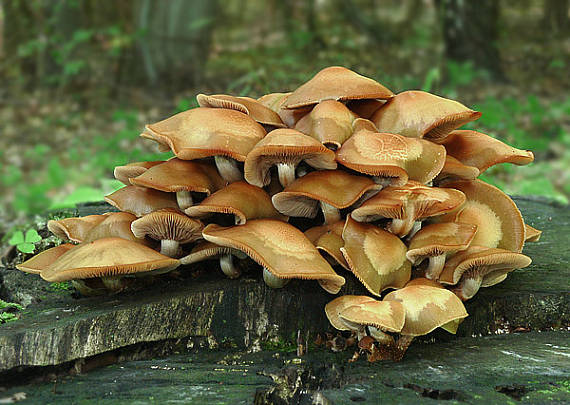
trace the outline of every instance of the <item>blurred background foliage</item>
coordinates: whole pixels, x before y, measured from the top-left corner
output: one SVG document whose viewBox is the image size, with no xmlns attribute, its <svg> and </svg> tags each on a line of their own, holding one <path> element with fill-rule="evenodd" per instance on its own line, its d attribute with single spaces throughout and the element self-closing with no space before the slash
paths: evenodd
<svg viewBox="0 0 570 405">
<path fill-rule="evenodd" d="M 167 158 L 138 136 L 145 123 L 158 121 L 174 113 L 196 106 L 196 93 L 228 93 L 258 97 L 265 93 L 293 90 L 320 69 L 330 65 L 342 65 L 378 80 L 395 92 L 411 89 L 421 89 L 455 99 L 484 113 L 480 120 L 468 126 L 496 137 L 519 148 L 533 149 L 537 162 L 525 168 L 500 165 L 486 172 L 483 178 L 511 194 L 540 194 L 567 204 L 570 193 L 570 77 L 569 73 L 570 51 L 568 0 L 406 0 L 190 0 L 125 0 L 120 2 L 89 0 L 0 0 L 0 237 L 9 238 L 9 230 L 24 217 L 84 201 L 98 200 L 121 185 L 112 176 L 113 167 L 129 162 Z"/>
</svg>

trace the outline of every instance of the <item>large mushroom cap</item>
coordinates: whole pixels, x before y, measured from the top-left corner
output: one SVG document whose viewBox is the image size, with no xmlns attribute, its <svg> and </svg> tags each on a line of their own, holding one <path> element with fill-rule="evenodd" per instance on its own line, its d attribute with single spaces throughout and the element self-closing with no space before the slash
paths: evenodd
<svg viewBox="0 0 570 405">
<path fill-rule="evenodd" d="M 89 230 L 86 234 L 82 242 L 91 242 L 95 240 L 104 238 L 117 237 L 144 244 L 149 244 L 144 239 L 134 235 L 131 230 L 131 224 L 137 217 L 131 213 L 125 212 L 114 212 L 103 215 L 106 217 L 102 221 Z"/>
<path fill-rule="evenodd" d="M 167 193 L 153 189 L 134 186 L 126 186 L 104 197 L 105 201 L 122 211 L 131 213 L 139 217 L 154 211 L 167 208 L 178 209 L 178 205 L 174 193 Z"/>
<path fill-rule="evenodd" d="M 173 269 L 178 266 L 179 261 L 165 256 L 144 245 L 121 238 L 106 238 L 79 245 L 65 253 L 40 273 L 42 278 L 50 282 L 58 282 L 71 280 L 105 276 L 124 275 L 161 269 Z"/>
<path fill-rule="evenodd" d="M 243 225 L 231 227 L 224 227 L 213 224 L 208 225 L 203 232 L 203 236 L 206 240 L 222 246 L 232 247 L 245 253 L 275 276 L 284 279 L 298 278 L 303 279 L 316 279 L 327 292 L 337 293 L 345 282 L 344 277 L 338 276 L 309 240 L 298 229 L 284 222 L 270 219 L 258 219 L 249 221 Z"/>
<path fill-rule="evenodd" d="M 22 263 L 16 265 L 17 269 L 24 272 L 34 274 L 39 274 L 61 256 L 72 248 L 76 246 L 72 244 L 63 244 L 43 251 Z"/>
<path fill-rule="evenodd" d="M 351 324 L 371 326 L 386 332 L 400 332 L 404 326 L 405 320 L 405 313 L 403 305 L 396 301 L 381 301 L 371 300 L 349 306 L 340 311 L 340 319 Z"/>
<path fill-rule="evenodd" d="M 325 100 L 379 99 L 388 99 L 393 97 L 393 92 L 374 80 L 360 75 L 346 68 L 337 66 L 334 66 L 323 69 L 307 82 L 294 91 L 285 101 L 284 108 L 291 109 L 297 108 L 318 103 Z"/>
<path fill-rule="evenodd" d="M 398 301 L 403 305 L 405 312 L 405 322 L 400 334 L 408 336 L 419 336 L 427 334 L 437 328 L 457 320 L 462 319 L 468 316 L 464 306 L 460 299 L 454 294 L 448 290 L 424 285 L 413 285 L 388 293 L 383 301 Z"/>
<path fill-rule="evenodd" d="M 422 91 L 406 91 L 396 95 L 377 111 L 371 119 L 380 131 L 398 134 L 408 137 L 422 138 L 424 137 L 436 140 L 443 139 L 453 130 L 480 117 L 481 113 L 468 108 L 459 102 L 447 99 Z"/>
<path fill-rule="evenodd" d="M 382 291 L 388 288 L 401 288 L 410 280 L 411 272 L 411 264 L 406 257 L 406 246 L 398 237 L 373 225 L 359 223 L 348 216 L 342 236 L 345 243 L 341 250 L 351 270 L 356 276 L 372 294 L 379 296 Z"/>
<path fill-rule="evenodd" d="M 120 166 L 116 166 L 114 170 L 114 177 L 126 185 L 131 185 L 128 179 L 139 176 L 145 172 L 148 169 L 159 164 L 165 163 L 162 161 L 150 161 L 148 162 L 136 162 L 130 163 L 126 165 Z"/>
<path fill-rule="evenodd" d="M 325 309 L 325 313 L 329 321 L 334 328 L 340 330 L 351 330 L 351 325 L 347 325 L 340 317 L 340 315 L 346 308 L 366 302 L 377 302 L 374 298 L 367 296 L 345 295 L 338 297 L 326 304 Z"/>
<path fill-rule="evenodd" d="M 222 94 L 212 95 L 198 94 L 196 98 L 200 107 L 221 108 L 236 110 L 248 115 L 259 123 L 276 127 L 286 127 L 277 113 L 257 100 L 249 97 L 239 97 Z"/>
<path fill-rule="evenodd" d="M 342 254 L 341 249 L 344 245 L 344 241 L 342 238 L 342 232 L 344 228 L 345 221 L 341 220 L 336 223 L 313 227 L 304 232 L 305 236 L 317 247 L 317 249 L 331 256 L 336 262 L 346 269 L 349 270 L 348 264 Z"/>
<path fill-rule="evenodd" d="M 103 214 L 104 215 L 92 215 L 81 217 L 66 218 L 59 220 L 49 220 L 47 226 L 49 231 L 61 239 L 79 243 L 84 241 L 85 237 L 90 230 L 105 219 L 107 215 Z"/>
</svg>

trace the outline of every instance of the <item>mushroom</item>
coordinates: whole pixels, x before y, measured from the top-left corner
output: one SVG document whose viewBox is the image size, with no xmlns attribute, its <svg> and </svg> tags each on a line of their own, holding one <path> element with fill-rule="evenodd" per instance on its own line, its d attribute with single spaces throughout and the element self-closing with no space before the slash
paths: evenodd
<svg viewBox="0 0 570 405">
<path fill-rule="evenodd" d="M 175 197 L 172 193 L 167 193 L 153 189 L 134 186 L 126 186 L 104 197 L 105 201 L 122 211 L 131 213 L 138 217 L 145 215 L 156 210 L 168 208 L 178 209 L 178 204 Z"/>
<path fill-rule="evenodd" d="M 344 295 L 334 299 L 325 305 L 325 313 L 329 321 L 334 328 L 342 331 L 355 330 L 359 329 L 353 329 L 353 325 L 345 322 L 340 316 L 340 315 L 346 308 L 366 302 L 377 302 L 374 298 L 367 296 L 348 295 Z"/>
<path fill-rule="evenodd" d="M 228 278 L 233 279 L 239 277 L 241 274 L 241 270 L 234 265 L 233 260 L 234 255 L 242 258 L 246 257 L 241 251 L 224 246 L 217 245 L 211 242 L 204 241 L 197 244 L 188 255 L 180 259 L 181 265 L 188 265 L 210 259 L 219 258 L 219 262 L 221 270 Z"/>
<path fill-rule="evenodd" d="M 43 269 L 44 269 L 52 263 L 58 258 L 76 245 L 67 243 L 43 251 L 35 255 L 29 259 L 21 263 L 16 265 L 16 268 L 21 271 L 32 274 L 40 274 Z"/>
<path fill-rule="evenodd" d="M 92 228 L 105 219 L 107 214 L 101 215 L 92 215 L 80 217 L 66 218 L 58 220 L 49 220 L 47 224 L 48 230 L 53 234 L 61 239 L 79 243 L 84 241 L 86 235 Z"/>
<path fill-rule="evenodd" d="M 410 180 L 404 187 L 387 187 L 355 209 L 350 215 L 358 222 L 371 222 L 383 218 L 393 218 L 387 229 L 399 236 L 405 236 L 412 230 L 415 221 L 443 214 L 459 208 L 465 201 L 465 195 L 460 191 L 448 188 L 429 187 Z"/>
<path fill-rule="evenodd" d="M 145 131 L 141 136 L 149 138 L 166 147 L 170 148 L 179 159 L 190 160 L 214 156 L 220 176 L 228 182 L 242 180 L 242 172 L 238 169 L 236 161 L 243 162 L 249 152 L 266 134 L 264 128 L 249 116 L 239 111 L 229 109 L 200 107 L 182 112 L 157 123 L 145 126 Z"/>
<path fill-rule="evenodd" d="M 206 163 L 182 160 L 174 158 L 149 169 L 139 176 L 130 179 L 131 184 L 136 186 L 150 188 L 170 193 L 176 193 L 176 199 L 181 210 L 184 210 L 194 204 L 191 192 L 202 193 L 207 195 L 225 186 L 225 182 L 216 170 L 216 168 Z"/>
<path fill-rule="evenodd" d="M 339 264 L 347 270 L 350 270 L 347 262 L 341 252 L 340 248 L 344 246 L 344 242 L 342 238 L 342 232 L 344 228 L 345 221 L 342 220 L 335 223 L 313 227 L 304 232 L 304 234 L 313 244 L 318 250 L 327 254 L 325 257 L 331 265 Z M 333 261 L 328 257 L 332 257 Z"/>
<path fill-rule="evenodd" d="M 477 178 L 480 174 L 479 170 L 475 167 L 466 165 L 462 163 L 458 160 L 452 156 L 446 154 L 445 162 L 443 167 L 441 171 L 434 180 L 434 181 L 439 183 L 445 180 L 453 180 L 462 179 L 471 180 Z"/>
<path fill-rule="evenodd" d="M 360 75 L 346 68 L 337 66 L 332 66 L 321 70 L 312 78 L 307 82 L 302 85 L 286 98 L 283 108 L 294 109 L 320 103 L 325 100 L 335 100 L 339 101 L 361 99 L 389 99 L 393 96 L 393 92 L 374 80 Z"/>
<path fill-rule="evenodd" d="M 126 185 L 131 185 L 128 179 L 139 176 L 145 172 L 146 170 L 159 164 L 165 163 L 162 161 L 151 161 L 149 162 L 136 162 L 130 163 L 126 165 L 120 166 L 116 166 L 114 170 L 114 177 Z"/>
<path fill-rule="evenodd" d="M 272 197 L 273 204 L 278 211 L 289 216 L 315 218 L 318 212 L 319 205 L 323 213 L 325 225 L 337 222 L 341 219 L 340 209 L 348 208 L 360 201 L 369 197 L 380 190 L 381 186 L 377 184 L 371 179 L 367 177 L 353 175 L 341 170 L 325 170 L 310 173 L 296 180 L 283 190 Z"/>
<path fill-rule="evenodd" d="M 170 257 L 178 257 L 180 253 L 180 245 L 193 242 L 202 238 L 201 233 L 204 226 L 199 220 L 192 219 L 176 210 L 168 209 L 161 209 L 148 214 L 132 222 L 131 227 L 132 233 L 139 238 L 143 238 L 147 236 L 161 242 L 160 254 Z"/>
<path fill-rule="evenodd" d="M 387 100 L 367 99 L 361 100 L 349 100 L 346 104 L 347 107 L 358 116 L 365 119 L 371 119 L 375 112 L 385 104 Z"/>
<path fill-rule="evenodd" d="M 488 287 L 499 283 L 505 279 L 508 273 L 516 269 L 529 266 L 531 262 L 530 258 L 520 253 L 514 253 L 508 250 L 503 249 L 489 248 L 482 246 L 471 246 L 470 248 L 458 253 L 454 256 L 446 263 L 439 280 L 443 284 L 458 285 L 451 290 L 463 301 L 470 299 L 476 294 L 480 287 Z"/>
<path fill-rule="evenodd" d="M 269 171 L 271 166 L 277 165 L 280 182 L 285 188 L 295 180 L 295 167 L 303 160 L 311 166 L 317 169 L 336 169 L 337 166 L 333 152 L 311 137 L 293 129 L 277 129 L 270 132 L 265 138 L 258 142 L 245 159 L 244 171 L 246 182 L 261 187 L 268 185 L 271 179 Z"/>
<path fill-rule="evenodd" d="M 381 292 L 388 288 L 401 288 L 410 280 L 411 272 L 411 264 L 406 257 L 406 246 L 398 237 L 373 225 L 356 222 L 349 214 L 342 235 L 345 244 L 340 249 L 351 270 L 372 295 L 380 296 Z"/>
<path fill-rule="evenodd" d="M 282 286 L 284 280 L 295 278 L 306 279 L 316 279 L 326 291 L 333 294 L 337 293 L 345 282 L 344 277 L 338 276 L 309 240 L 296 228 L 284 222 L 271 219 L 256 219 L 239 226 L 225 227 L 213 224 L 208 225 L 203 231 L 203 238 L 218 245 L 237 249 L 245 253 L 264 268 L 264 279 L 270 287 L 277 287 Z"/>
<path fill-rule="evenodd" d="M 186 208 L 185 213 L 191 217 L 203 218 L 213 213 L 218 213 L 234 215 L 236 225 L 241 225 L 245 224 L 247 220 L 261 218 L 273 218 L 285 221 L 288 219 L 279 213 L 272 204 L 269 195 L 262 189 L 256 186 L 241 181 L 232 183 L 209 196 L 198 205 Z"/>
<path fill-rule="evenodd" d="M 477 229 L 476 225 L 460 223 L 440 223 L 428 225 L 417 232 L 409 242 L 408 250 L 406 257 L 415 265 L 419 264 L 425 259 L 429 259 L 429 264 L 425 270 L 425 278 L 437 281 L 444 266 L 447 257 L 451 256 L 457 252 L 468 248 L 475 235 Z"/>
<path fill-rule="evenodd" d="M 337 162 L 353 170 L 373 176 L 389 179 L 391 185 L 404 185 L 410 179 L 423 183 L 427 183 L 437 176 L 443 168 L 445 160 L 445 148 L 426 140 L 410 138 L 390 133 L 380 133 L 375 130 L 373 124 L 357 118 L 354 123 L 355 128 L 353 134 L 336 153 Z"/>
<path fill-rule="evenodd" d="M 293 128 L 298 121 L 304 116 L 312 110 L 312 106 L 289 110 L 282 107 L 287 98 L 292 92 L 287 93 L 272 93 L 264 95 L 257 100 L 263 105 L 276 112 L 287 127 Z"/>
<path fill-rule="evenodd" d="M 150 243 L 142 237 L 135 236 L 131 230 L 131 224 L 137 217 L 131 213 L 123 212 L 114 212 L 103 215 L 104 219 L 88 231 L 81 242 L 91 242 L 98 239 L 113 237 L 118 237 L 142 244 L 149 245 Z"/>
<path fill-rule="evenodd" d="M 535 242 L 539 241 L 542 234 L 542 231 L 534 228 L 531 226 L 525 223 L 525 242 Z"/>
<path fill-rule="evenodd" d="M 426 138 L 439 141 L 446 137 L 453 130 L 467 123 L 479 119 L 482 113 L 470 109 L 458 102 L 440 97 L 426 92 L 413 90 L 403 92 L 396 95 L 377 111 L 371 119 L 380 131 L 392 133 L 414 138 Z"/>
</svg>

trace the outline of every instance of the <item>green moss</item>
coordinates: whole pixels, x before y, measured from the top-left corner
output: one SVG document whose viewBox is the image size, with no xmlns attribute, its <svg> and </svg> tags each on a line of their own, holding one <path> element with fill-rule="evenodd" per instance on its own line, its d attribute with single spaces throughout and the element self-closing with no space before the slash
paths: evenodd
<svg viewBox="0 0 570 405">
<path fill-rule="evenodd" d="M 70 282 L 53 282 L 55 283 L 50 283 L 50 284 L 47 288 L 48 291 L 60 293 L 63 292 L 71 291 L 74 289 Z"/>
<path fill-rule="evenodd" d="M 260 343 L 263 350 L 272 351 L 284 352 L 288 353 L 289 352 L 293 352 L 297 350 L 297 348 L 295 344 L 289 341 L 282 340 L 281 338 L 276 339 Z"/>
</svg>

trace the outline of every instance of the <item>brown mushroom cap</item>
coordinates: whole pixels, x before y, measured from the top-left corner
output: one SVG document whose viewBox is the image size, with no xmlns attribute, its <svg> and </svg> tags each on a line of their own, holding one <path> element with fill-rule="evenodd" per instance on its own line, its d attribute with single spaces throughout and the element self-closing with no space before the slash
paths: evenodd
<svg viewBox="0 0 570 405">
<path fill-rule="evenodd" d="M 284 109 L 282 107 L 287 98 L 292 92 L 286 93 L 272 93 L 262 96 L 256 101 L 276 112 L 284 123 L 291 128 L 304 116 L 311 111 L 312 105 L 307 107 L 291 110 Z"/>
<path fill-rule="evenodd" d="M 326 253 L 332 257 L 335 261 L 347 270 L 350 270 L 346 261 L 340 249 L 340 248 L 344 246 L 344 241 L 342 238 L 342 232 L 344 228 L 345 221 L 341 220 L 336 223 L 313 227 L 304 232 L 305 236 L 310 240 L 317 249 Z"/>
<path fill-rule="evenodd" d="M 465 165 L 475 167 L 482 173 L 488 168 L 494 165 L 502 163 L 512 163 L 518 165 L 525 165 L 531 163 L 534 159 L 534 154 L 530 151 L 517 149 L 487 135 L 476 131 L 468 130 L 458 130 L 453 132 L 440 142 L 445 146 L 447 153 L 452 156 Z"/>
<path fill-rule="evenodd" d="M 190 253 L 186 256 L 180 259 L 181 265 L 187 265 L 195 263 L 202 261 L 216 258 L 223 255 L 227 255 L 232 254 L 234 249 L 224 246 L 217 245 L 214 243 L 206 241 L 201 241 L 193 247 Z"/>
<path fill-rule="evenodd" d="M 471 180 L 477 178 L 480 174 L 479 170 L 475 167 L 466 165 L 462 163 L 458 160 L 452 156 L 446 154 L 445 162 L 443 167 L 441 171 L 434 180 L 440 182 L 444 180 L 453 179 L 453 180 L 462 179 Z"/>
<path fill-rule="evenodd" d="M 126 186 L 104 197 L 105 201 L 122 211 L 131 213 L 138 217 L 142 216 L 151 212 L 161 209 L 167 208 L 178 209 L 175 194 L 162 192 L 154 189 L 132 186 Z"/>
<path fill-rule="evenodd" d="M 181 244 L 186 244 L 201 239 L 201 233 L 204 226 L 201 221 L 190 218 L 177 210 L 167 209 L 162 209 L 150 213 L 132 222 L 131 227 L 133 234 L 139 238 L 149 237 L 156 240 L 170 240 L 175 241 Z"/>
<path fill-rule="evenodd" d="M 377 296 L 384 290 L 388 288 L 401 288 L 410 280 L 411 272 L 411 264 L 406 258 L 406 246 L 399 238 L 373 225 L 359 223 L 348 216 L 342 235 L 345 244 L 341 249 L 350 269 L 371 293 Z"/>
<path fill-rule="evenodd" d="M 47 281 L 54 282 L 69 281 L 67 280 L 107 276 L 124 275 L 161 269 L 173 269 L 179 265 L 179 261 L 165 256 L 144 245 L 120 238 L 106 238 L 79 245 L 65 253 L 40 273 L 41 277 Z"/>
<path fill-rule="evenodd" d="M 340 318 L 348 323 L 371 326 L 386 332 L 400 332 L 404 326 L 405 320 L 405 313 L 403 305 L 396 301 L 367 301 L 357 304 L 349 306 L 340 311 Z"/>
<path fill-rule="evenodd" d="M 340 313 L 348 307 L 360 304 L 366 302 L 377 302 L 374 298 L 367 296 L 344 295 L 334 299 L 325 305 L 325 313 L 329 321 L 334 328 L 340 330 L 352 330 L 340 317 Z"/>
<path fill-rule="evenodd" d="M 464 181 L 446 182 L 442 187 L 459 190 L 464 193 L 467 199 L 462 208 L 455 212 L 445 216 L 441 220 L 474 224 L 478 226 L 477 232 L 471 244 L 476 245 L 509 250 L 521 253 L 525 237 L 525 226 L 520 212 L 511 198 L 497 188 L 479 180 Z"/>
<path fill-rule="evenodd" d="M 249 97 L 239 97 L 222 94 L 212 95 L 198 94 L 196 98 L 200 107 L 221 108 L 236 110 L 248 115 L 259 123 L 279 127 L 286 127 L 277 113 L 257 100 Z"/>
<path fill-rule="evenodd" d="M 396 95 L 375 113 L 371 119 L 380 131 L 398 134 L 408 137 L 419 138 L 425 137 L 430 139 L 439 140 L 444 138 L 453 130 L 480 117 L 481 113 L 468 108 L 459 102 L 447 99 L 422 91 L 406 91 Z"/>
<path fill-rule="evenodd" d="M 24 272 L 34 274 L 40 274 L 42 270 L 46 268 L 50 265 L 62 255 L 72 248 L 76 246 L 72 244 L 63 244 L 58 246 L 45 250 L 35 255 L 31 258 L 21 263 L 16 265 L 17 269 Z"/>
<path fill-rule="evenodd" d="M 542 234 L 542 231 L 535 228 L 525 223 L 525 242 L 538 242 Z"/>
<path fill-rule="evenodd" d="M 337 293 L 345 282 L 344 277 L 338 276 L 309 240 L 297 229 L 293 226 L 281 221 L 269 219 L 248 220 L 244 225 L 229 227 L 223 227 L 213 224 L 208 225 L 203 231 L 203 236 L 206 240 L 220 245 L 234 248 L 244 252 L 275 276 L 282 279 L 298 278 L 303 279 L 316 279 L 325 290 L 331 293 Z"/>
<path fill-rule="evenodd" d="M 149 162 L 136 162 L 130 163 L 126 165 L 120 166 L 116 166 L 114 170 L 114 177 L 126 185 L 131 185 L 128 179 L 139 176 L 145 172 L 148 169 L 159 164 L 164 163 L 164 161 L 151 161 Z"/>
<path fill-rule="evenodd" d="M 374 80 L 360 75 L 346 68 L 337 66 L 324 68 L 311 79 L 297 89 L 286 99 L 284 108 L 288 109 L 292 109 L 314 104 L 327 100 L 377 99 L 388 99 L 393 97 L 393 92 Z"/>
<path fill-rule="evenodd" d="M 460 299 L 454 294 L 448 290 L 439 288 L 422 285 L 413 285 L 388 293 L 383 301 L 398 301 L 403 305 L 405 312 L 405 323 L 400 333 L 406 336 L 419 336 L 427 334 L 437 328 L 457 320 L 462 319 L 468 316 L 464 306 Z"/>
<path fill-rule="evenodd" d="M 467 249 L 474 237 L 477 230 L 477 225 L 458 223 L 438 223 L 428 225 L 424 227 L 413 236 L 409 243 L 408 251 L 406 255 L 411 262 L 417 264 L 427 257 L 439 255 L 448 255 L 463 250 Z"/>
<path fill-rule="evenodd" d="M 52 220 L 48 221 L 47 226 L 49 231 L 61 239 L 79 243 L 84 241 L 86 234 L 95 226 L 106 218 L 106 214 L 101 215 L 91 215 L 82 217 L 66 218 L 59 220 Z"/>
<path fill-rule="evenodd" d="M 270 132 L 266 137 L 259 141 L 247 156 L 245 160 L 244 170 L 245 178 L 248 183 L 261 187 L 270 184 L 270 179 L 269 170 L 271 166 L 281 163 L 296 165 L 302 160 L 311 166 L 318 169 L 336 169 L 337 165 L 335 161 L 334 152 L 328 149 L 315 139 L 298 131 L 291 129 L 277 129 Z"/>
<path fill-rule="evenodd" d="M 143 237 L 142 239 L 132 233 L 131 228 L 131 224 L 137 217 L 131 213 L 125 212 L 115 212 L 104 214 L 105 218 L 87 232 L 82 242 L 91 242 L 95 240 L 104 238 L 117 237 L 148 245 L 149 244 Z"/>
<path fill-rule="evenodd" d="M 232 183 L 216 192 L 205 199 L 199 205 L 195 205 L 186 209 L 185 213 L 191 217 L 203 218 L 213 213 L 234 214 L 236 219 L 236 224 L 243 225 L 248 219 L 265 218 L 273 218 L 285 221 L 287 218 L 279 213 L 272 204 L 269 195 L 261 188 L 242 181 Z"/>
<path fill-rule="evenodd" d="M 371 119 L 375 112 L 385 104 L 387 100 L 367 99 L 362 100 L 349 100 L 346 105 L 353 112 L 358 116 L 365 119 Z"/>
<path fill-rule="evenodd" d="M 444 166 L 445 160 L 445 148 L 425 140 L 409 138 L 397 134 L 375 132 L 369 128 L 361 127 L 348 139 L 336 153 L 337 162 L 353 170 L 375 176 L 394 178 L 392 185 L 404 185 L 408 179 L 415 180 L 423 183 L 427 183 L 437 176 Z"/>
<path fill-rule="evenodd" d="M 147 126 L 143 137 L 150 138 L 161 144 L 170 148 L 179 159 L 190 160 L 219 155 L 229 157 L 238 161 L 244 161 L 246 156 L 256 143 L 264 137 L 266 133 L 263 127 L 246 114 L 235 110 L 216 108 L 206 108 L 200 107 L 182 112 L 164 120 Z"/>
</svg>

